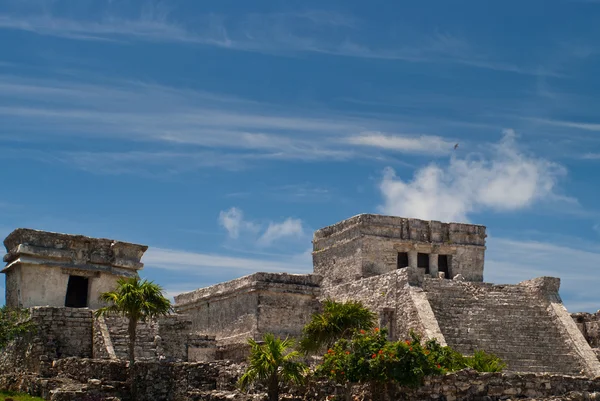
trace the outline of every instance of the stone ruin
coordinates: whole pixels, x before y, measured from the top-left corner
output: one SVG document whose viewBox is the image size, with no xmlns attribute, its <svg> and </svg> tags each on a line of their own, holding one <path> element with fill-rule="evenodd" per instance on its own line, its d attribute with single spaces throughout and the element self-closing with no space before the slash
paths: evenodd
<svg viewBox="0 0 600 401">
<path fill-rule="evenodd" d="M 598 321 L 589 316 L 572 318 L 562 304 L 559 294 L 559 279 L 548 277 L 537 278 L 514 285 L 496 285 L 483 282 L 486 228 L 482 226 L 367 214 L 362 214 L 316 231 L 313 240 L 314 274 L 258 273 L 175 296 L 176 315 L 140 325 L 137 346 L 142 360 L 190 361 L 241 360 L 247 355 L 246 339 L 260 340 L 264 333 L 297 337 L 324 299 L 361 301 L 378 315 L 380 327 L 387 327 L 390 339 L 405 339 L 411 329 L 427 339 L 435 338 L 465 354 L 470 354 L 479 349 L 495 353 L 506 362 L 508 371 L 571 375 L 600 376 L 600 363 L 590 345 L 599 346 L 588 335 L 592 325 L 598 333 Z M 32 308 L 32 319 L 42 324 L 38 339 L 30 344 L 29 355 L 50 355 L 50 359 L 73 356 L 117 361 L 126 357 L 127 335 L 123 318 L 94 319 L 91 310 L 100 306 L 97 299 L 99 293 L 113 288 L 118 277 L 137 275 L 142 266 L 140 260 L 147 247 L 117 241 L 23 229 L 17 229 L 6 238 L 6 305 Z"/>
</svg>

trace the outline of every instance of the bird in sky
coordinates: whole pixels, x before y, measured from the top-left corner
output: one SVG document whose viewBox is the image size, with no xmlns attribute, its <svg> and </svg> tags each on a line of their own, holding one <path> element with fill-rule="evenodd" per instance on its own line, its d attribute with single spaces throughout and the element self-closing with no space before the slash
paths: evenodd
<svg viewBox="0 0 600 401">
<path fill-rule="evenodd" d="M 457 142 L 454 146 L 454 150 L 457 150 L 459 146 L 459 145 Z"/>
</svg>

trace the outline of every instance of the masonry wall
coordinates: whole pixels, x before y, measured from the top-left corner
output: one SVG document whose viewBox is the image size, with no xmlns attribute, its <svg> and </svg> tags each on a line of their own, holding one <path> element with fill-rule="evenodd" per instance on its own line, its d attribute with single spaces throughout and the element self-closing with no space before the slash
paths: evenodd
<svg viewBox="0 0 600 401">
<path fill-rule="evenodd" d="M 102 306 L 99 297 L 101 293 L 114 290 L 116 288 L 119 277 L 111 274 L 74 269 L 68 269 L 28 264 L 21 264 L 10 269 L 6 276 L 7 288 L 10 287 L 6 294 L 6 304 L 12 307 L 22 307 L 26 308 L 38 306 L 64 307 L 68 283 L 70 275 L 74 275 L 87 277 L 89 281 L 88 294 L 88 307 L 96 309 Z"/>
<path fill-rule="evenodd" d="M 19 307 L 20 289 L 21 275 L 19 266 L 6 273 L 5 290 L 5 304 L 10 307 L 14 308 Z"/>
<path fill-rule="evenodd" d="M 313 260 L 315 273 L 322 275 L 324 286 L 336 285 L 357 279 L 390 272 L 398 268 L 398 253 L 406 253 L 408 258 L 408 266 L 417 267 L 418 253 L 429 254 L 429 270 L 432 277 L 438 277 L 438 255 L 444 255 L 448 258 L 450 278 L 460 274 L 468 281 L 483 282 L 483 271 L 486 231 L 483 226 L 412 219 L 397 217 L 365 214 L 356 216 L 333 225 L 316 231 L 313 240 Z"/>
<path fill-rule="evenodd" d="M 92 323 L 92 312 L 87 309 L 43 307 L 30 308 L 31 314 L 30 318 L 35 325 L 35 330 L 11 343 L 0 355 L 0 365 L 4 369 L 19 371 L 38 371 L 41 357 L 51 360 L 73 356 L 87 358 L 92 357 L 93 340 Z"/>
<path fill-rule="evenodd" d="M 595 313 L 583 313 L 585 312 L 575 313 L 571 314 L 571 315 L 578 327 L 582 334 L 590 345 L 591 347 L 596 349 L 600 348 L 600 311 Z"/>
<path fill-rule="evenodd" d="M 419 388 L 406 388 L 391 384 L 384 386 L 357 385 L 352 388 L 352 399 L 377 401 L 480 400 L 492 401 L 518 399 L 590 401 L 599 398 L 600 380 L 581 377 L 540 374 L 480 373 L 470 370 L 464 370 L 446 375 L 428 377 Z M 245 366 L 219 361 L 210 363 L 170 363 L 142 362 L 136 364 L 135 381 L 138 399 L 156 401 L 195 400 L 254 400 L 264 397 L 264 388 L 260 386 L 248 394 L 239 393 L 235 385 Z M 93 400 L 103 397 L 118 397 L 123 399 L 127 397 L 127 373 L 124 362 L 102 361 L 83 359 L 65 359 L 56 362 L 48 371 L 45 377 L 18 375 L 9 371 L 0 375 L 0 388 L 15 391 L 27 391 L 34 395 L 43 396 L 57 400 L 80 400 L 86 396 Z M 282 399 L 328 400 L 335 396 L 343 398 L 345 388 L 326 381 L 312 381 L 306 386 L 283 389 Z"/>
<path fill-rule="evenodd" d="M 352 300 L 357 300 L 363 303 L 369 309 L 378 314 L 379 326 L 388 329 L 390 339 L 396 340 L 409 338 L 409 334 L 411 330 L 427 339 L 436 338 L 443 344 L 445 343 L 427 301 L 422 294 L 421 288 L 410 285 L 409 269 L 406 268 L 352 282 L 330 287 L 325 287 L 322 292 L 321 300 L 329 298 L 341 302 Z"/>
<path fill-rule="evenodd" d="M 192 323 L 192 330 L 215 336 L 219 345 L 244 343 L 248 337 L 258 339 L 263 333 L 268 332 L 284 336 L 289 335 L 294 336 L 299 334 L 303 326 L 318 307 L 316 297 L 319 292 L 320 277 L 313 275 L 294 275 L 282 273 L 257 273 L 239 279 L 179 295 L 175 297 L 177 311 L 188 316 Z"/>
</svg>

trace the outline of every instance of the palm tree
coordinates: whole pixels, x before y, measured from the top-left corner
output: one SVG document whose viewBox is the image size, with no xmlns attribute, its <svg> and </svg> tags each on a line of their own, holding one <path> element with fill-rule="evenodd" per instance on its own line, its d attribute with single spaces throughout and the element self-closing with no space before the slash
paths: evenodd
<svg viewBox="0 0 600 401">
<path fill-rule="evenodd" d="M 375 322 L 376 314 L 367 309 L 361 302 L 357 301 L 338 302 L 328 299 L 323 303 L 323 312 L 313 314 L 311 320 L 303 329 L 303 334 L 299 344 L 299 349 L 306 353 L 315 353 L 325 348 L 329 348 L 338 340 L 342 338 L 350 338 L 356 330 L 369 330 L 375 328 Z"/>
<path fill-rule="evenodd" d="M 131 278 L 122 278 L 117 281 L 117 288 L 113 291 L 102 293 L 99 299 L 108 305 L 99 309 L 95 313 L 96 317 L 111 315 L 120 315 L 128 319 L 129 351 L 129 371 L 131 384 L 133 393 L 134 388 L 133 383 L 133 370 L 135 359 L 136 328 L 139 321 L 143 321 L 165 315 L 172 311 L 171 302 L 163 294 L 163 290 L 159 285 L 147 280 L 143 280 L 138 277 Z"/>
<path fill-rule="evenodd" d="M 286 352 L 295 345 L 293 339 L 287 339 L 276 338 L 273 334 L 267 333 L 263 335 L 263 344 L 258 343 L 253 339 L 247 339 L 251 349 L 248 368 L 238 381 L 238 385 L 244 390 L 248 388 L 251 383 L 258 382 L 262 382 L 267 385 L 269 401 L 278 401 L 279 397 L 279 387 L 280 383 L 290 383 L 300 384 L 303 382 L 308 369 L 303 363 L 295 361 L 301 354 L 296 351 Z"/>
</svg>

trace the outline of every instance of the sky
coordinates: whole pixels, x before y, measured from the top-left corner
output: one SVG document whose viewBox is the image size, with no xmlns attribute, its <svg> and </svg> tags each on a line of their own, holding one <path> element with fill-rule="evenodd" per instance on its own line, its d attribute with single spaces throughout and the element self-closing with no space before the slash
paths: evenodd
<svg viewBox="0 0 600 401">
<path fill-rule="evenodd" d="M 561 277 L 561 296 L 570 312 L 600 310 L 600 184 L 600 1 L 537 0 L 500 2 L 425 0 L 417 2 L 338 0 L 270 1 L 0 0 L 0 176 L 4 189 L 0 194 L 0 237 L 19 227 L 110 238 L 149 245 L 141 275 L 162 285 L 170 296 L 259 271 L 310 273 L 312 231 L 360 213 L 375 213 L 487 225 L 488 231 L 484 280 L 497 283 L 514 283 L 541 275 Z"/>
</svg>

